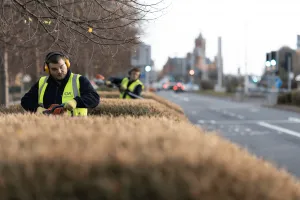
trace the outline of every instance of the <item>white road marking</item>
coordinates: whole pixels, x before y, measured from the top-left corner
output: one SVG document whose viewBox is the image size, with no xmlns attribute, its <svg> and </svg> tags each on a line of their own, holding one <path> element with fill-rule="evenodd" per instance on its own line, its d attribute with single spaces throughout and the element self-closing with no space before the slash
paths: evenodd
<svg viewBox="0 0 300 200">
<path fill-rule="evenodd" d="M 296 122 L 300 122 L 300 119 L 298 118 L 289 117 L 288 120 Z"/>
<path fill-rule="evenodd" d="M 265 135 L 270 133 L 271 132 L 261 131 L 253 131 L 255 132 L 250 132 L 249 135 Z"/>
<path fill-rule="evenodd" d="M 245 117 L 241 115 L 236 114 L 231 112 L 229 112 L 225 110 L 221 112 L 224 113 L 222 114 L 232 117 L 237 117 L 237 118 L 242 120 L 246 118 Z"/>
<path fill-rule="evenodd" d="M 183 100 L 188 102 L 189 100 L 189 98 L 185 97 L 184 96 Z"/>
<path fill-rule="evenodd" d="M 251 108 L 250 111 L 251 112 L 258 112 L 259 110 L 255 108 Z"/>
<path fill-rule="evenodd" d="M 203 120 L 198 120 L 198 123 L 203 124 L 206 122 Z"/>
<path fill-rule="evenodd" d="M 246 118 L 245 117 L 241 115 L 238 115 L 237 118 L 242 120 Z"/>
<path fill-rule="evenodd" d="M 257 123 L 258 125 L 271 129 L 282 132 L 283 133 L 294 136 L 300 138 L 300 133 L 294 131 L 281 127 L 270 124 L 263 121 L 261 121 Z"/>
<path fill-rule="evenodd" d="M 263 121 L 265 122 L 274 123 L 292 124 L 299 124 L 300 122 L 300 121 L 282 120 L 225 120 L 221 121 L 209 120 L 198 120 L 198 123 L 205 124 L 214 124 L 227 125 L 231 125 L 252 124 L 256 124 Z"/>
<path fill-rule="evenodd" d="M 210 107 L 209 110 L 216 112 L 220 112 L 220 110 L 213 107 Z"/>
<path fill-rule="evenodd" d="M 223 114 L 226 115 L 229 113 L 225 110 L 224 112 L 223 110 Z"/>
<path fill-rule="evenodd" d="M 229 116 L 234 117 L 237 115 L 234 113 L 228 113 Z"/>
</svg>

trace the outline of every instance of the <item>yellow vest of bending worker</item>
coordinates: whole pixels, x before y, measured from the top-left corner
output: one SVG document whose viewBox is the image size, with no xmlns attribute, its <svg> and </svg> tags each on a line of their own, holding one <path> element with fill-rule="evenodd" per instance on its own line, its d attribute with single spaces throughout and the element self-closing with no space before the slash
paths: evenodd
<svg viewBox="0 0 300 200">
<path fill-rule="evenodd" d="M 75 98 L 77 96 L 81 97 L 80 96 L 80 88 L 79 77 L 82 75 L 70 73 L 71 74 L 67 83 L 64 89 L 64 91 L 62 97 L 62 103 L 64 103 Z M 48 85 L 47 81 L 49 77 L 50 76 L 42 76 L 39 81 L 38 100 L 39 105 L 43 107 L 43 100 L 47 85 Z M 76 108 L 72 111 L 74 116 L 87 116 L 88 110 L 87 108 Z M 70 116 L 73 114 L 71 112 L 71 111 L 67 111 Z"/>
<path fill-rule="evenodd" d="M 143 90 L 144 88 L 144 87 L 143 83 L 139 80 L 137 80 L 130 84 L 129 88 L 128 89 L 127 86 L 129 82 L 129 79 L 127 77 L 123 79 L 120 86 L 123 86 L 121 87 L 126 88 L 131 92 L 133 93 L 134 90 L 136 86 L 141 85 L 142 87 Z M 121 92 L 120 96 L 121 100 L 122 98 L 123 100 L 124 92 Z M 125 99 L 133 99 L 128 95 L 127 96 L 126 94 Z"/>
</svg>

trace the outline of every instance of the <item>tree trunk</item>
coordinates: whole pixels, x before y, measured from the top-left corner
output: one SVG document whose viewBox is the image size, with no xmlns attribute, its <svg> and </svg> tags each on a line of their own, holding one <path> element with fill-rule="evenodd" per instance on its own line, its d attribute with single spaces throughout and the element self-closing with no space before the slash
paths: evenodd
<svg viewBox="0 0 300 200">
<path fill-rule="evenodd" d="M 38 81 L 41 75 L 41 69 L 42 67 L 40 61 L 40 56 L 39 49 L 37 48 L 35 48 L 36 66 L 36 73 L 35 80 L 32 81 L 34 82 Z"/>
<path fill-rule="evenodd" d="M 2 53 L 3 53 L 1 57 L 0 55 L 0 105 L 5 106 L 7 107 L 9 104 L 9 100 L 8 83 L 8 54 L 5 47 L 4 46 Z"/>
</svg>

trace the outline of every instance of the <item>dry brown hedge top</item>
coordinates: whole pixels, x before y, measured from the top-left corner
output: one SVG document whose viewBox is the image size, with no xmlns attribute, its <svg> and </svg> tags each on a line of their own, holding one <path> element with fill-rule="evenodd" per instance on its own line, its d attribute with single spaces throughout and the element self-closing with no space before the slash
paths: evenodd
<svg viewBox="0 0 300 200">
<path fill-rule="evenodd" d="M 0 105 L 0 115 L 3 114 L 14 114 L 25 113 L 24 109 L 20 106 L 22 105 L 17 104 L 19 105 L 12 105 L 8 107 L 5 107 Z"/>
<path fill-rule="evenodd" d="M 142 96 L 147 99 L 151 99 L 155 100 L 160 103 L 163 104 L 168 107 L 175 110 L 180 113 L 183 114 L 184 112 L 182 108 L 178 105 L 164 98 L 159 96 L 154 93 L 150 92 L 144 92 L 143 91 Z M 111 91 L 113 92 L 105 91 L 100 91 L 99 94 L 101 98 L 119 98 L 119 92 L 117 91 Z"/>
<path fill-rule="evenodd" d="M 174 110 L 169 108 L 163 104 L 157 102 L 157 101 L 149 99 L 137 100 L 112 99 L 111 99 L 101 98 L 99 106 L 89 111 L 90 115 L 98 115 L 103 116 L 107 115 L 112 116 L 136 116 L 134 117 L 147 116 L 149 117 L 154 116 L 158 116 L 176 119 L 179 120 L 188 120 L 185 115 L 178 112 Z M 2 112 L 2 114 L 25 113 L 24 109 L 19 105 L 14 105 L 7 108 L 4 107 L 0 108 L 0 116 Z"/>
<path fill-rule="evenodd" d="M 174 110 L 169 108 L 163 104 L 160 103 L 154 100 L 148 99 L 139 100 L 139 99 L 135 100 L 113 99 L 109 99 L 101 98 L 100 103 L 101 101 L 100 106 L 99 106 L 95 109 L 94 109 L 89 113 L 92 115 L 108 115 L 117 116 L 128 115 L 137 117 L 144 116 L 159 116 L 163 117 L 174 118 L 182 120 L 187 120 L 187 119 L 184 114 L 178 113 L 178 112 Z"/>
<path fill-rule="evenodd" d="M 184 113 L 183 109 L 178 105 L 160 96 L 159 96 L 152 92 L 149 92 L 144 94 L 145 98 L 147 98 L 155 100 L 167 106 L 168 107 L 173 109 L 180 113 Z"/>
<path fill-rule="evenodd" d="M 276 170 L 273 166 L 252 156 L 238 147 L 212 134 L 205 134 L 198 128 L 184 121 L 177 122 L 166 118 L 150 118 L 146 117 L 136 118 L 129 117 L 125 118 L 96 117 L 84 118 L 50 117 L 31 115 L 3 115 L 0 119 L 0 200 L 26 200 L 79 200 L 111 199 L 133 200 L 137 199 L 174 200 L 179 199 L 224 200 L 293 200 L 300 199 L 299 184 L 285 172 Z"/>
<path fill-rule="evenodd" d="M 98 91 L 98 92 L 100 96 L 100 98 L 119 98 L 120 92 L 118 91 Z"/>
</svg>

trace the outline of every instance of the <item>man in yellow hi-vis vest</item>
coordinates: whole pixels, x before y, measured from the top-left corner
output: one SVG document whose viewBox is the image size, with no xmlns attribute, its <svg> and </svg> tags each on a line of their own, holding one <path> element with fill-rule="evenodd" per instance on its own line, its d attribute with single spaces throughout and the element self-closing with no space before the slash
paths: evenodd
<svg viewBox="0 0 300 200">
<path fill-rule="evenodd" d="M 144 90 L 144 86 L 142 82 L 139 80 L 140 76 L 140 69 L 136 67 L 133 67 L 128 73 L 129 77 L 126 77 L 122 79 L 118 78 L 112 78 L 104 84 L 109 85 L 113 84 L 117 85 L 119 87 L 120 95 L 119 97 L 122 99 L 133 99 L 142 98 L 141 95 L 142 91 Z"/>
<path fill-rule="evenodd" d="M 88 112 L 87 108 L 94 108 L 98 105 L 100 101 L 99 94 L 95 90 L 88 79 L 84 76 L 77 74 L 72 73 L 70 69 L 70 62 L 67 56 L 61 52 L 51 52 L 46 55 L 44 66 L 44 71 L 50 75 L 41 77 L 21 99 L 21 104 L 23 108 L 27 111 L 41 113 L 51 106 L 53 104 L 60 104 L 64 103 L 64 107 L 67 111 L 67 113 L 71 115 L 71 111 L 74 116 L 86 116 Z"/>
</svg>

